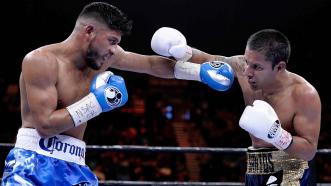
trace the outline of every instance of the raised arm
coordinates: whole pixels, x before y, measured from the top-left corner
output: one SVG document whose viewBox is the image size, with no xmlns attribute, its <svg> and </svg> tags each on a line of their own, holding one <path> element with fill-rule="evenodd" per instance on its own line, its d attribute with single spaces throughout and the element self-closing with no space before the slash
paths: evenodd
<svg viewBox="0 0 331 186">
<path fill-rule="evenodd" d="M 165 57 L 159 56 L 148 56 L 125 51 L 119 47 L 116 52 L 116 58 L 111 59 L 113 62 L 108 65 L 112 67 L 123 70 L 131 71 L 140 73 L 144 73 L 158 77 L 167 78 L 174 78 L 188 80 L 192 80 L 199 81 L 205 83 L 210 87 L 218 91 L 225 91 L 229 89 L 232 85 L 234 76 L 233 71 L 229 65 L 224 63 L 211 62 L 202 64 L 203 65 L 192 63 L 179 61 L 175 61 Z"/>
<path fill-rule="evenodd" d="M 23 95 L 22 104 L 26 104 L 23 110 L 23 126 L 26 125 L 36 128 L 39 133 L 44 136 L 47 136 L 60 133 L 73 127 L 72 120 L 68 112 L 64 109 L 57 110 L 58 93 L 56 88 L 58 68 L 54 57 L 44 54 L 39 51 L 34 51 L 25 57 L 22 64 L 21 85 L 21 95 Z"/>
<path fill-rule="evenodd" d="M 319 96 L 316 90 L 310 85 L 305 88 L 301 87 L 295 90 L 294 96 L 296 100 L 296 105 L 297 111 L 295 116 L 293 120 L 293 126 L 296 134 L 293 138 L 293 143 L 287 151 L 288 153 L 307 160 L 311 160 L 314 156 L 317 150 L 318 140 L 320 131 L 321 115 L 321 104 Z"/>
<path fill-rule="evenodd" d="M 118 45 L 115 56 L 114 57 L 106 68 L 110 67 L 113 68 L 122 70 L 148 74 L 154 76 L 164 78 L 174 78 L 174 74 L 173 69 L 174 69 L 175 61 L 171 59 L 165 57 L 154 55 L 148 56 L 150 55 L 143 55 L 131 52 L 125 51 L 119 46 Z"/>
<path fill-rule="evenodd" d="M 209 54 L 198 49 L 194 48 L 192 48 L 192 57 L 188 60 L 195 63 L 202 63 L 208 61 L 222 61 L 227 63 L 233 68 L 236 77 L 238 76 L 242 76 L 246 66 L 246 62 L 244 56 L 242 55 L 237 55 L 228 57 L 219 55 L 215 55 Z"/>
<path fill-rule="evenodd" d="M 321 112 L 321 105 L 319 97 L 316 91 L 310 85 L 308 88 L 303 85 L 297 85 L 302 87 L 297 88 L 291 96 L 294 98 L 295 104 L 294 102 L 295 114 L 293 120 L 293 128 L 289 127 L 283 128 L 282 124 L 277 115 L 273 107 L 266 102 L 259 100 L 255 100 L 252 106 L 248 105 L 245 109 L 240 119 L 239 124 L 240 126 L 252 135 L 272 144 L 279 149 L 284 151 L 293 156 L 309 161 L 314 157 L 317 150 L 318 139 L 320 130 Z M 263 125 L 259 124 L 263 123 Z"/>
<path fill-rule="evenodd" d="M 155 32 L 152 38 L 151 42 L 151 46 L 154 52 L 160 55 L 168 57 L 173 57 L 179 61 L 187 61 L 200 64 L 207 62 L 214 61 L 220 61 L 224 62 L 228 64 L 232 67 L 234 71 L 236 76 L 242 74 L 245 68 L 246 64 L 244 57 L 240 55 L 229 57 L 218 55 L 213 55 L 195 48 L 191 47 L 187 44 L 186 39 L 182 33 L 175 29 L 167 27 L 162 27 Z"/>
<path fill-rule="evenodd" d="M 128 96 L 124 80 L 122 77 L 114 75 L 109 70 L 102 73 L 96 74 L 90 84 L 89 91 L 83 81 L 76 81 L 69 79 L 65 82 L 58 81 L 59 65 L 54 57 L 50 54 L 43 54 L 37 51 L 27 56 L 24 60 L 22 68 L 22 74 L 21 78 L 24 109 L 23 118 L 23 126 L 36 128 L 41 136 L 48 137 L 65 132 L 74 127 L 83 127 L 87 121 L 97 116 L 103 112 L 107 112 L 116 108 L 124 105 L 127 101 Z M 62 86 L 62 100 L 59 100 L 59 93 L 58 86 Z M 59 108 L 58 104 L 61 101 L 64 103 Z M 88 82 L 90 77 L 85 77 Z M 81 73 L 77 69 L 75 73 Z"/>
</svg>

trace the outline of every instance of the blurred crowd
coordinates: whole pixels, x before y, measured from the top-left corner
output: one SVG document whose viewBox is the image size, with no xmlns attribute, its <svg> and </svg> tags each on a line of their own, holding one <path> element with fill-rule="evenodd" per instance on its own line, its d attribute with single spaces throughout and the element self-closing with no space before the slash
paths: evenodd
<svg viewBox="0 0 331 186">
<path fill-rule="evenodd" d="M 187 146 L 244 148 L 250 146 L 250 137 L 238 125 L 239 118 L 244 106 L 240 92 L 237 85 L 227 92 L 216 92 L 197 82 L 189 82 L 177 80 L 164 80 L 148 77 L 128 77 L 127 84 L 129 95 L 129 101 L 124 107 L 102 114 L 89 122 L 84 139 L 88 145 L 131 145 L 154 146 Z M 199 154 L 185 153 L 127 152 L 97 151 L 87 150 L 87 163 L 96 174 L 100 180 L 165 181 L 187 181 L 191 180 L 202 181 L 243 182 L 246 164 L 246 157 L 244 153 L 224 154 Z M 20 113 L 19 88 L 17 81 L 7 81 L 0 78 L 0 113 L 2 120 L 0 127 L 0 143 L 14 143 L 17 131 L 21 124 Z M 317 182 L 331 182 L 331 163 L 330 154 L 318 154 L 311 163 L 314 168 Z M 319 148 L 331 148 L 330 136 L 331 132 L 331 108 L 327 105 L 323 105 L 322 124 L 319 142 Z M 3 162 L 9 149 L 1 149 L 0 161 Z M 4 163 L 0 167 L 2 173 Z"/>
</svg>

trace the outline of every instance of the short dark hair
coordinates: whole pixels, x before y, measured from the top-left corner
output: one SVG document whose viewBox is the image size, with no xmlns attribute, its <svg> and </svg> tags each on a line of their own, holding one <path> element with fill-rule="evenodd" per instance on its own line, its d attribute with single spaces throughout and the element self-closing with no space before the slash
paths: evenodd
<svg viewBox="0 0 331 186">
<path fill-rule="evenodd" d="M 81 12 L 78 17 L 91 17 L 103 22 L 104 23 L 111 29 L 118 30 L 123 34 L 129 34 L 131 31 L 132 25 L 132 21 L 128 19 L 126 15 L 118 8 L 110 4 L 103 2 L 93 2 L 91 3 L 86 5 Z"/>
<path fill-rule="evenodd" d="M 284 34 L 277 30 L 273 29 L 264 29 L 255 33 L 250 36 L 247 42 L 247 46 L 249 50 L 254 50 L 256 51 L 263 52 L 266 58 L 266 60 L 268 60 L 272 62 L 272 67 L 273 67 L 281 61 L 286 61 L 284 62 L 288 63 L 291 51 L 291 48 L 290 43 L 288 39 Z"/>
</svg>

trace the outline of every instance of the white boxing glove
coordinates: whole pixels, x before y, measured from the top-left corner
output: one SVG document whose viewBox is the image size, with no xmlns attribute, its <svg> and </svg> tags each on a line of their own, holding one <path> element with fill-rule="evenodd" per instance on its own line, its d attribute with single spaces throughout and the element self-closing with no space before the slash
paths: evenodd
<svg viewBox="0 0 331 186">
<path fill-rule="evenodd" d="M 256 137 L 274 145 L 277 148 L 281 150 L 287 149 L 293 141 L 292 135 L 281 127 L 281 124 L 279 120 L 277 115 L 272 107 L 266 101 L 256 100 L 253 102 L 253 106 L 247 106 L 244 111 L 240 119 L 239 123 L 240 127 Z"/>
<path fill-rule="evenodd" d="M 156 31 L 152 37 L 151 42 L 151 47 L 154 52 L 160 55 L 168 57 L 174 57 L 176 60 L 185 61 L 189 60 L 192 56 L 192 48 L 187 45 L 186 39 L 182 33 L 177 30 L 173 28 L 165 27 L 161 27 Z"/>
</svg>

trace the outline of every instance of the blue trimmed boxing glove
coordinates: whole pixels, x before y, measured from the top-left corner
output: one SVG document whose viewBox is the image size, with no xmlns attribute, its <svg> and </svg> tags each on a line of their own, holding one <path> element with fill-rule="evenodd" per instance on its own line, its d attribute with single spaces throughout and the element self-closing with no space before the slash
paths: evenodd
<svg viewBox="0 0 331 186">
<path fill-rule="evenodd" d="M 219 61 L 213 61 L 211 62 L 206 62 L 202 64 L 201 63 L 200 75 L 201 81 L 207 84 L 209 87 L 214 89 L 218 91 L 226 91 L 232 86 L 234 79 L 234 74 L 232 68 L 226 63 Z"/>
<path fill-rule="evenodd" d="M 90 90 L 95 96 L 102 109 L 102 112 L 107 112 L 115 108 L 123 106 L 127 101 L 128 99 L 128 95 L 124 80 L 121 76 L 120 76 L 113 75 L 109 77 L 107 82 L 106 83 L 106 84 L 96 88 L 96 87 L 92 86 L 91 85 Z"/>
<path fill-rule="evenodd" d="M 234 79 L 234 74 L 233 70 L 230 65 L 224 62 L 219 61 L 215 61 L 207 62 L 200 64 L 191 63 L 189 62 L 177 61 L 174 70 L 174 74 L 177 79 L 181 79 L 190 80 L 200 81 L 206 84 L 211 88 L 218 91 L 227 91 L 232 86 Z"/>
<path fill-rule="evenodd" d="M 128 99 L 128 95 L 124 80 L 123 78 L 119 76 L 113 75 L 113 73 L 109 71 L 104 72 L 99 74 L 94 77 L 91 83 L 90 88 L 90 93 L 86 96 L 80 100 L 73 104 L 67 107 L 67 109 L 72 118 L 76 127 L 83 123 L 95 117 L 103 112 L 107 112 L 116 108 L 122 106 L 126 103 Z"/>
</svg>

